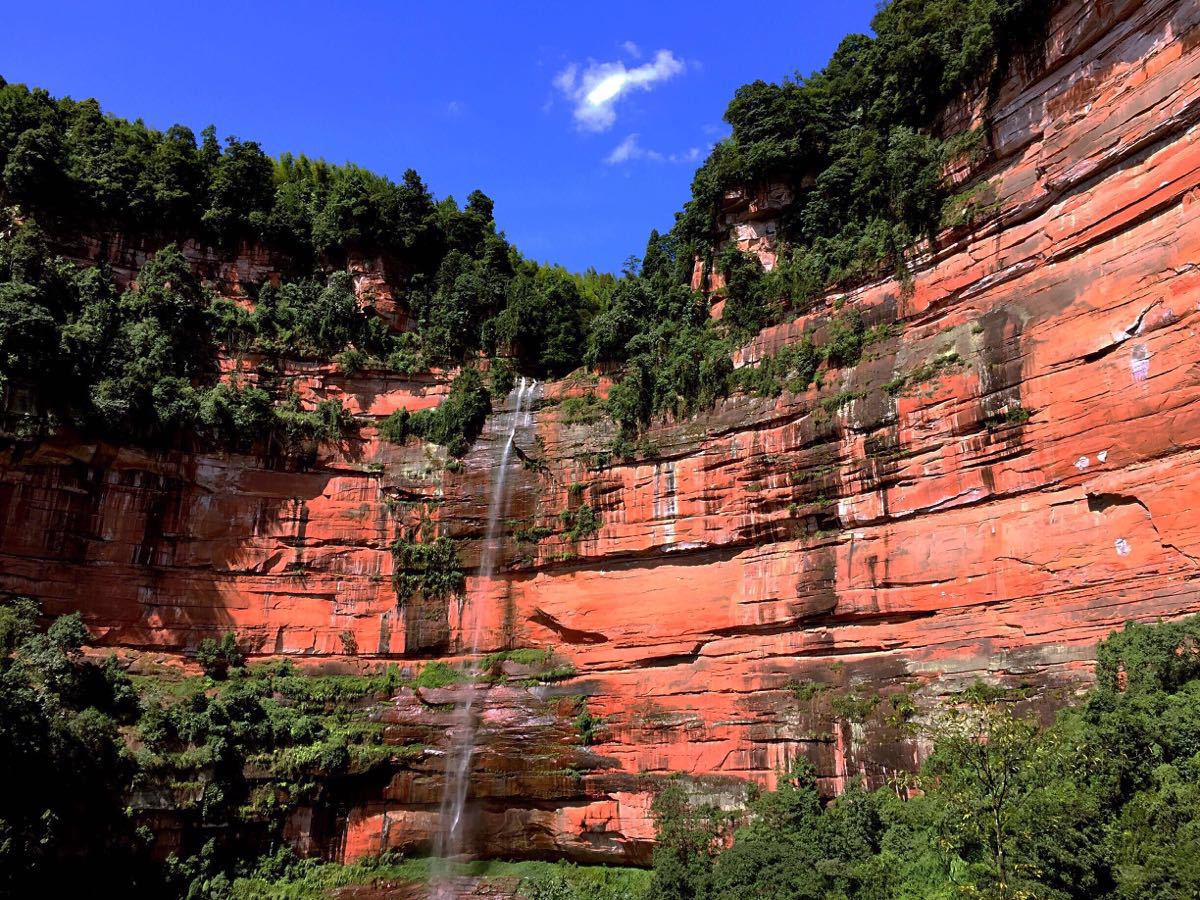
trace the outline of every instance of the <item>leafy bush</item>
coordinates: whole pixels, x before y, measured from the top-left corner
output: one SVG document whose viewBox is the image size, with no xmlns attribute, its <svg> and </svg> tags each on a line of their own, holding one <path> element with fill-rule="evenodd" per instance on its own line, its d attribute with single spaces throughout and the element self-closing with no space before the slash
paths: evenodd
<svg viewBox="0 0 1200 900">
<path fill-rule="evenodd" d="M 747 366 L 737 370 L 733 382 L 743 390 L 761 396 L 776 396 L 785 388 L 794 393 L 802 391 L 810 385 L 820 363 L 821 354 L 807 338 L 797 343 L 783 348 L 776 353 L 761 360 L 754 366 Z"/>
<path fill-rule="evenodd" d="M 392 413 L 379 423 L 379 429 L 380 437 L 388 442 L 401 445 L 405 443 L 413 432 L 411 426 L 411 415 L 407 409 L 401 409 Z"/>
<path fill-rule="evenodd" d="M 561 511 L 559 517 L 560 521 L 569 540 L 576 542 L 592 537 L 599 532 L 603 525 L 603 521 L 596 510 L 586 502 L 575 507 Z"/>
<path fill-rule="evenodd" d="M 286 401 L 272 408 L 272 418 L 267 433 L 268 441 L 274 450 L 297 458 L 312 460 L 320 444 L 335 444 L 354 426 L 353 418 L 339 399 L 320 400 L 312 410 L 303 410 L 298 396 L 292 394 Z"/>
<path fill-rule="evenodd" d="M 394 566 L 393 582 L 399 603 L 404 604 L 418 594 L 427 599 L 442 600 L 465 596 L 466 582 L 458 551 L 458 544 L 451 538 L 445 535 L 432 540 L 426 535 L 419 541 L 409 538 L 397 538 L 392 547 Z"/>
<path fill-rule="evenodd" d="M 217 680 L 224 680 L 231 669 L 241 668 L 244 664 L 244 656 L 237 643 L 236 636 L 231 632 L 226 632 L 219 642 L 212 638 L 206 638 L 201 641 L 196 650 L 196 658 L 207 676 Z"/>
<path fill-rule="evenodd" d="M 481 432 L 491 408 L 491 397 L 478 370 L 469 368 L 463 370 L 452 382 L 449 393 L 435 409 L 422 410 L 408 417 L 401 413 L 386 422 L 384 434 L 390 440 L 413 433 L 444 447 L 454 456 L 463 456 Z"/>
<path fill-rule="evenodd" d="M 389 345 L 383 322 L 360 307 L 351 274 L 337 271 L 325 283 L 313 278 L 281 283 L 277 288 L 267 283 L 261 288 L 248 323 L 250 347 L 262 351 L 328 359 L 349 353 L 356 354 L 360 367 L 365 361 L 367 352 L 383 352 Z"/>
<path fill-rule="evenodd" d="M 117 728 L 136 717 L 137 704 L 130 681 L 117 664 L 92 662 L 80 651 L 90 636 L 77 613 L 54 620 L 46 632 L 38 632 L 39 604 L 27 598 L 7 598 L 0 609 L 0 761 L 11 775 L 0 814 L 0 894 L 26 897 L 41 891 L 63 896 L 101 888 L 130 896 L 149 895 L 152 870 L 142 852 L 146 846 L 135 828 L 126 803 L 136 769 Z"/>
<path fill-rule="evenodd" d="M 563 270 L 542 267 L 531 277 L 516 277 L 509 282 L 505 306 L 491 325 L 490 332 L 495 344 L 508 350 L 519 362 L 522 370 L 539 375 L 561 376 L 579 366 L 582 357 L 585 338 L 583 317 L 584 307 L 577 281 Z"/>
<path fill-rule="evenodd" d="M 547 865 L 540 871 L 524 877 L 520 883 L 521 896 L 527 900 L 641 900 L 646 897 L 646 873 L 628 869 L 624 870 L 601 867 L 581 867 L 565 863 Z"/>
<path fill-rule="evenodd" d="M 559 405 L 562 424 L 593 424 L 602 418 L 604 409 L 593 393 L 589 393 L 581 397 L 568 397 L 563 399 Z"/>
<path fill-rule="evenodd" d="M 836 317 L 829 323 L 827 341 L 822 347 L 822 357 L 832 365 L 839 367 L 846 367 L 855 365 L 861 357 L 865 329 L 861 314 L 856 308 Z"/>
</svg>

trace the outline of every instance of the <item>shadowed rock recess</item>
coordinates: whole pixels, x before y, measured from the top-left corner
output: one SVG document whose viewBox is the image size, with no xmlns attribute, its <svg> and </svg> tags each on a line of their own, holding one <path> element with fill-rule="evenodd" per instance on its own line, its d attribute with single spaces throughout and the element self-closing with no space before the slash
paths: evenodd
<svg viewBox="0 0 1200 900">
<path fill-rule="evenodd" d="M 252 454 L 163 452 L 62 438 L 6 443 L 0 459 L 0 590 L 39 596 L 50 615 L 79 610 L 96 640 L 139 667 L 181 659 L 205 639 L 232 631 L 250 656 L 283 656 L 330 672 L 460 661 L 477 627 L 481 652 L 494 654 L 468 790 L 471 853 L 646 864 L 655 834 L 649 806 L 662 779 L 681 772 L 724 807 L 740 805 L 750 782 L 770 787 L 791 758 L 807 755 L 829 793 L 862 775 L 875 784 L 916 765 L 927 749 L 904 721 L 978 677 L 1026 689 L 1032 707 L 1049 713 L 1088 685 L 1096 642 L 1123 622 L 1200 612 L 1200 377 L 1195 354 L 1200 286 L 1200 6 L 1185 0 L 1077 1 L 1057 8 L 1037 67 L 1015 66 L 1005 81 L 945 112 L 949 132 L 985 122 L 990 139 L 981 174 L 995 191 L 984 216 L 940 235 L 912 265 L 911 275 L 827 295 L 800 319 L 766 329 L 735 354 L 735 366 L 751 365 L 855 308 L 868 326 L 893 323 L 853 367 L 827 372 L 823 384 L 768 400 L 738 392 L 693 418 L 656 420 L 645 437 L 655 452 L 628 461 L 609 455 L 616 425 L 564 414 L 563 399 L 606 394 L 608 378 L 581 374 L 540 384 L 509 461 L 507 519 L 494 578 L 477 574 L 504 416 L 495 414 L 459 466 L 430 443 L 382 441 L 376 427 L 390 412 L 434 407 L 447 393 L 453 373 L 344 375 L 332 364 L 289 364 L 281 374 L 305 405 L 336 398 L 363 423 L 354 440 L 323 447 L 309 468 L 274 468 Z M 403 687 L 372 711 L 389 744 L 420 748 L 365 776 L 340 778 L 318 802 L 291 810 L 284 832 L 297 850 L 348 862 L 389 848 L 428 849 L 437 830 L 446 742 L 464 686 Z M 467 597 L 401 599 L 393 582 L 396 539 L 422 523 L 459 542 Z M 720 224 L 769 265 L 775 262 L 772 186 L 756 200 L 732 197 Z M 230 259 L 189 244 L 183 251 L 218 292 L 272 277 L 272 259 L 259 247 Z M 404 319 L 393 276 L 371 259 L 350 262 L 357 288 L 397 323 Z M 150 250 L 87 237 L 65 251 L 85 265 L 103 256 L 127 279 Z M 598 514 L 599 528 L 579 527 L 581 507 Z M 172 815 L 141 799 L 163 829 Z M 224 365 L 252 369 L 245 355 Z"/>
</svg>

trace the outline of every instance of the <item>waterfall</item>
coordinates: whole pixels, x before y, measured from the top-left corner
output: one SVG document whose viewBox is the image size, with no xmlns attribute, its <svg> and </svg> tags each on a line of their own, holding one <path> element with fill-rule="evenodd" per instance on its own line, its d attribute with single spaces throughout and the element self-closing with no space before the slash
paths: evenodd
<svg viewBox="0 0 1200 900">
<path fill-rule="evenodd" d="M 482 632 L 482 617 L 477 608 L 474 612 L 469 643 L 464 643 L 464 649 L 471 659 L 470 679 L 464 687 L 465 695 L 457 710 L 452 732 L 452 745 L 446 756 L 445 785 L 440 810 L 439 829 L 434 849 L 435 859 L 448 860 L 462 854 L 465 849 L 464 814 L 478 726 L 476 704 L 482 693 L 477 683 L 474 659 L 478 656 Z M 509 464 L 518 429 L 529 426 L 532 420 L 531 402 L 537 382 L 521 378 L 515 390 L 516 395 L 512 410 L 504 413 L 498 430 L 507 434 L 499 454 L 490 492 L 479 570 L 480 581 L 486 585 L 494 578 L 502 544 L 502 528 L 509 498 L 506 489 Z M 434 896 L 447 896 L 443 890 Z"/>
</svg>

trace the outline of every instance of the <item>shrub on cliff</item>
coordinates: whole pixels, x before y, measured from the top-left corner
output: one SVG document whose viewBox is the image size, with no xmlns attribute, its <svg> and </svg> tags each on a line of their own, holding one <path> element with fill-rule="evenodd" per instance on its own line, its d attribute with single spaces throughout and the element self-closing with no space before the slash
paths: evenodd
<svg viewBox="0 0 1200 900">
<path fill-rule="evenodd" d="M 772 306 L 777 297 L 772 297 L 765 289 L 762 265 L 756 255 L 742 252 L 731 243 L 722 251 L 717 261 L 717 270 L 727 279 L 724 294 L 726 301 L 722 320 L 738 335 L 744 337 L 753 335 L 772 320 L 776 314 Z"/>
<path fill-rule="evenodd" d="M 603 521 L 598 512 L 590 505 L 585 502 L 577 506 L 560 512 L 559 519 L 564 530 L 564 534 L 571 542 L 577 542 L 588 539 L 596 535 L 603 526 Z"/>
<path fill-rule="evenodd" d="M 407 536 L 397 538 L 392 547 L 394 566 L 393 585 L 401 607 L 417 595 L 430 600 L 444 601 L 465 596 L 466 580 L 456 541 L 447 536 L 433 538 L 427 534 L 419 541 Z"/>
<path fill-rule="evenodd" d="M 578 367 L 582 359 L 585 340 L 584 315 L 587 310 L 578 279 L 561 269 L 541 266 L 526 266 L 530 271 L 522 271 L 509 281 L 504 309 L 488 324 L 486 337 L 499 353 L 513 356 L 521 370 L 540 376 L 562 376 Z"/>
<path fill-rule="evenodd" d="M 395 414 L 385 421 L 382 432 L 386 438 L 402 443 L 409 434 L 416 434 L 434 443 L 444 446 L 452 456 L 464 455 L 481 432 L 491 408 L 491 396 L 478 370 L 467 367 L 454 379 L 448 394 L 436 408 L 423 410 L 409 416 L 402 413 Z"/>
<path fill-rule="evenodd" d="M 236 636 L 231 632 L 226 632 L 219 641 L 213 638 L 206 638 L 201 641 L 196 650 L 196 659 L 208 677 L 218 680 L 224 680 L 228 675 L 230 670 L 242 667 L 245 660 L 244 655 L 237 643 Z"/>
<path fill-rule="evenodd" d="M 391 348 L 383 323 L 360 307 L 351 274 L 337 271 L 326 280 L 304 279 L 283 283 L 277 287 L 267 284 L 259 291 L 254 310 L 245 324 L 251 338 L 249 346 L 264 352 L 324 359 L 330 359 L 348 348 L 379 354 Z"/>
</svg>

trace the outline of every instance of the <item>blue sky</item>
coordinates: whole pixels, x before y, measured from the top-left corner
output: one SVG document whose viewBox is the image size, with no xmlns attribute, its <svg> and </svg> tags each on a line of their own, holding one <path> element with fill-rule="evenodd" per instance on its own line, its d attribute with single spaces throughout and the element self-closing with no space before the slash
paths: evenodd
<svg viewBox="0 0 1200 900">
<path fill-rule="evenodd" d="M 6 9 L 0 37 L 0 76 L 79 98 L 95 95 L 108 110 L 162 129 L 176 122 L 258 141 L 273 155 L 288 149 L 337 162 L 352 161 L 397 178 L 410 166 L 419 171 L 436 195 L 463 197 L 478 186 L 495 199 L 497 223 L 527 256 L 580 269 L 617 270 L 629 254 L 640 254 L 650 228 L 665 230 L 688 195 L 692 173 L 713 142 L 728 132 L 720 117 L 736 86 L 758 78 L 772 80 L 822 66 L 845 33 L 866 30 L 877 0 L 789 3 L 766 7 L 670 2 L 440 2 L 316 2 L 92 3 L 19 3 Z"/>
</svg>

